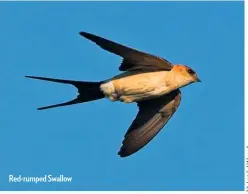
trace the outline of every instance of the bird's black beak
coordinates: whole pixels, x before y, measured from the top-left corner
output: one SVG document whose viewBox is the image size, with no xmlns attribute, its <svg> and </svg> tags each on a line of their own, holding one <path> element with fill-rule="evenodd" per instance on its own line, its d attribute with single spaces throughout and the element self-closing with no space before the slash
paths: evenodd
<svg viewBox="0 0 248 194">
<path fill-rule="evenodd" d="M 202 82 L 198 77 L 196 81 L 198 82 Z"/>
</svg>

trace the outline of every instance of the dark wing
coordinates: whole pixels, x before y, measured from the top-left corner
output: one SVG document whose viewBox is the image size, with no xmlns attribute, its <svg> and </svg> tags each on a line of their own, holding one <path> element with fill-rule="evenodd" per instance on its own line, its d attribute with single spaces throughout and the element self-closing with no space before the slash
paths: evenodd
<svg viewBox="0 0 248 194">
<path fill-rule="evenodd" d="M 123 59 L 121 66 L 119 68 L 120 71 L 131 71 L 135 70 L 156 71 L 167 71 L 172 69 L 172 64 L 168 61 L 162 58 L 146 53 L 139 51 L 114 42 L 98 36 L 88 33 L 84 32 L 80 32 L 80 36 L 81 35 L 90 40 L 94 42 L 102 48 L 110 52 L 120 56 L 124 58 Z"/>
<path fill-rule="evenodd" d="M 128 156 L 138 151 L 153 139 L 168 121 L 172 116 L 177 109 L 180 103 L 181 99 L 181 93 L 179 89 L 168 94 L 156 99 L 149 100 L 143 101 L 138 103 L 139 111 L 136 117 L 126 133 L 125 138 L 122 143 L 123 144 L 118 154 L 122 157 Z"/>
</svg>

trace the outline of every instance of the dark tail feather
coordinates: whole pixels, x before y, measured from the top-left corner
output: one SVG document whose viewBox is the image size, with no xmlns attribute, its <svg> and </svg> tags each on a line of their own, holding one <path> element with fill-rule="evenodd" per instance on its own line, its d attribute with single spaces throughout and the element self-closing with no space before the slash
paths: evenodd
<svg viewBox="0 0 248 194">
<path fill-rule="evenodd" d="M 81 103 L 81 102 L 77 97 L 76 99 L 63 103 L 52 105 L 38 108 L 38 110 L 42 110 L 52 108 L 63 106 L 77 104 L 77 103 Z"/>
<path fill-rule="evenodd" d="M 57 107 L 71 105 L 75 104 L 80 103 L 91 101 L 99 99 L 104 98 L 104 94 L 102 93 L 100 89 L 100 84 L 101 86 L 102 82 L 90 82 L 78 81 L 66 80 L 49 78 L 32 76 L 26 76 L 24 77 L 30 78 L 37 79 L 54 82 L 66 84 L 69 84 L 75 86 L 78 90 L 79 95 L 73 100 L 66 102 L 49 106 L 38 108 L 38 110 L 42 110 Z"/>
</svg>

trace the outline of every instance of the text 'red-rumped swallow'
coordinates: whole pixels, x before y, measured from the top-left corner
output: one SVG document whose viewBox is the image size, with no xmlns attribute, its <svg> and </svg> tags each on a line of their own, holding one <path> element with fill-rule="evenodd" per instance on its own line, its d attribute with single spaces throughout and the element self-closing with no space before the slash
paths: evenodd
<svg viewBox="0 0 248 194">
<path fill-rule="evenodd" d="M 31 78 L 55 82 L 74 85 L 78 90 L 78 95 L 74 100 L 59 104 L 38 108 L 40 110 L 56 107 L 69 105 L 101 99 L 106 97 L 112 101 L 119 101 L 127 103 L 137 102 L 139 108 L 139 112 L 129 128 L 122 143 L 122 147 L 118 153 L 121 157 L 126 157 L 138 151 L 153 139 L 173 115 L 180 104 L 181 96 L 180 88 L 195 82 L 199 82 L 200 80 L 195 72 L 190 68 L 184 65 L 177 64 L 174 65 L 165 59 L 133 49 L 98 36 L 84 32 L 80 32 L 80 35 L 94 42 L 102 48 L 123 58 L 119 70 L 125 72 L 106 80 L 98 82 L 78 81 L 66 80 L 49 78 L 32 76 L 25 76 Z"/>
</svg>

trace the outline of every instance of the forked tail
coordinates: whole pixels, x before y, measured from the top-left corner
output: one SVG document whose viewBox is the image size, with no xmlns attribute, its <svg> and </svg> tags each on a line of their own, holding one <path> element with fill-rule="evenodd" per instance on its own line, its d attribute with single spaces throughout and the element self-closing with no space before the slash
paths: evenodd
<svg viewBox="0 0 248 194">
<path fill-rule="evenodd" d="M 38 108 L 38 110 L 43 110 L 45 109 L 57 107 L 69 105 L 91 101 L 99 99 L 104 98 L 104 95 L 100 89 L 100 84 L 101 86 L 102 82 L 90 82 L 78 81 L 66 80 L 49 78 L 33 76 L 24 76 L 28 78 L 43 80 L 60 83 L 73 85 L 74 86 L 78 89 L 78 96 L 74 99 L 70 101 L 58 104 Z"/>
</svg>

